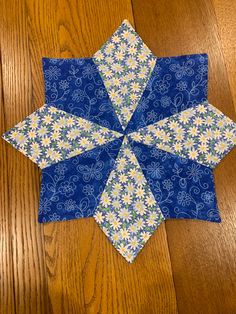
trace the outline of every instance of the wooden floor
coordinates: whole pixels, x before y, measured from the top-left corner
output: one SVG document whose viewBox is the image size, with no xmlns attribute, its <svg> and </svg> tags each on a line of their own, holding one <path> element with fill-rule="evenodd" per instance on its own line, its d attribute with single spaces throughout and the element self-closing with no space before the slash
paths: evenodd
<svg viewBox="0 0 236 314">
<path fill-rule="evenodd" d="M 221 210 L 223 222 L 218 224 L 196 221 L 169 221 L 161 225 L 132 265 L 128 264 L 111 245 L 92 219 L 87 219 L 42 225 L 37 223 L 37 215 L 39 196 L 40 172 L 34 164 L 1 139 L 0 182 L 1 195 L 0 204 L 0 313 L 56 313 L 119 313 L 123 314 L 176 313 L 211 313 L 236 314 L 236 149 L 225 158 L 215 171 L 216 187 L 219 206 Z M 230 0 L 67 0 L 0 0 L 1 52 L 0 92 L 1 108 L 1 133 L 10 128 L 37 108 L 43 105 L 44 95 L 41 57 L 90 57 L 120 24 L 123 19 L 128 19 L 155 54 L 159 56 L 169 56 L 205 52 L 209 54 L 209 101 L 235 121 L 236 92 L 236 0 Z"/>
</svg>

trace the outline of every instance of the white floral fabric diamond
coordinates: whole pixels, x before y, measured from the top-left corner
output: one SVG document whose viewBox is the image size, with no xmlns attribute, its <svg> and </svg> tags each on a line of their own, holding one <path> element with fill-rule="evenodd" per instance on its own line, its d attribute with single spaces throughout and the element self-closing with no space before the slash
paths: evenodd
<svg viewBox="0 0 236 314">
<path fill-rule="evenodd" d="M 132 262 L 153 233 L 164 219 L 164 217 L 156 201 L 144 176 L 137 160 L 129 145 L 126 137 L 125 137 L 115 164 L 102 195 L 100 203 L 97 208 L 94 216 L 96 221 L 118 251 L 128 262 Z"/>
<path fill-rule="evenodd" d="M 98 125 L 92 122 L 49 106 L 45 105 L 30 115 L 24 120 L 8 131 L 3 136 L 4 139 L 11 144 L 34 162 L 39 165 L 40 168 L 44 168 L 65 159 L 78 155 L 99 145 L 102 145 L 106 143 L 122 136 L 123 135 L 119 133 Z"/>
<path fill-rule="evenodd" d="M 207 102 L 206 102 L 195 107 L 186 110 L 148 126 L 130 134 L 130 138 L 138 142 L 141 142 L 148 145 L 153 145 L 163 150 L 170 152 L 179 156 L 194 160 L 203 165 L 213 168 L 217 165 L 228 152 L 233 148 L 236 143 L 236 123 L 235 123 L 216 108 Z"/>
<path fill-rule="evenodd" d="M 119 119 L 124 129 L 129 121 L 142 95 L 156 62 L 156 58 L 135 31 L 129 22 L 125 20 L 112 36 L 101 48 L 94 56 L 94 60 L 97 65 L 107 90 Z"/>
</svg>

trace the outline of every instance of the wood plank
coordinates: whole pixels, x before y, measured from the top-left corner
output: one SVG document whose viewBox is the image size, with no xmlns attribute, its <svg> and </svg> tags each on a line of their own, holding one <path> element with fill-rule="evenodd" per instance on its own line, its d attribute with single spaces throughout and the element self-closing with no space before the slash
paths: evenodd
<svg viewBox="0 0 236 314">
<path fill-rule="evenodd" d="M 7 157 L 8 165 L 4 170 L 9 182 L 9 211 L 11 214 L 11 229 L 13 260 L 13 277 L 15 293 L 15 311 L 18 313 L 49 313 L 49 303 L 47 299 L 47 285 L 45 273 L 45 269 L 43 249 L 42 229 L 37 222 L 39 184 L 39 177 L 37 167 L 20 153 L 18 152 L 9 145 L 7 145 Z M 3 1 L 1 8 L 3 16 L 3 30 L 1 36 L 2 66 L 4 102 L 5 102 L 4 113 L 6 124 L 5 126 L 7 130 L 24 118 L 37 107 L 32 100 L 32 89 L 27 27 L 24 1 Z M 9 290 L 9 298 L 12 298 L 11 293 Z"/>
<path fill-rule="evenodd" d="M 222 215 L 223 222 L 219 224 L 189 221 L 168 221 L 166 225 L 176 292 L 179 313 L 236 313 L 236 264 L 235 260 L 236 248 L 235 234 L 236 218 L 235 204 L 236 186 L 236 149 L 221 162 L 215 171 L 217 196 Z M 159 56 L 167 56 L 205 52 L 209 54 L 210 65 L 209 82 L 209 100 L 226 114 L 235 120 L 235 115 L 229 86 L 227 73 L 225 68 L 214 10 L 210 2 L 206 0 L 195 0 L 151 1 L 133 0 L 134 16 L 137 30 L 146 40 L 147 45 Z M 228 32 L 229 41 L 233 40 Z M 236 12 L 232 13 L 232 18 Z"/>
<path fill-rule="evenodd" d="M 161 313 L 176 313 L 176 301 L 164 224 L 149 242 L 134 264 L 130 265 L 116 252 L 92 218 L 44 225 L 46 260 L 48 275 L 48 285 L 50 301 L 54 313 L 137 313 L 142 312 L 155 313 L 159 309 Z M 133 23 L 132 10 L 130 1 L 126 0 L 120 1 L 94 1 L 33 1 L 27 0 L 27 10 L 29 25 L 29 32 L 33 79 L 33 97 L 37 100 L 38 106 L 43 101 L 42 92 L 43 88 L 41 68 L 41 56 L 58 57 L 89 57 L 96 51 L 118 26 L 123 19 L 127 18 Z"/>
<path fill-rule="evenodd" d="M 6 144 L 1 138 L 0 140 L 0 204 L 0 268 L 1 269 L 0 276 L 0 313 L 14 313 L 14 296 L 13 273 L 12 249 L 11 242 L 11 223 L 10 218 L 9 197 L 8 180 L 7 171 L 3 171 L 7 168 Z M 4 107 L 2 91 L 2 70 L 0 72 L 0 134 L 2 134 L 5 130 L 4 111 Z M 1 70 L 1 62 L 0 64 L 0 70 Z"/>
<path fill-rule="evenodd" d="M 236 51 L 236 20 L 235 16 L 236 12 L 236 2 L 233 0 L 227 0 L 223 1 L 219 0 L 212 0 L 214 8 L 217 21 L 220 38 L 225 62 L 227 70 L 229 82 L 235 108 L 236 110 L 236 77 L 235 73 L 236 65 L 236 57 L 235 59 Z"/>
</svg>

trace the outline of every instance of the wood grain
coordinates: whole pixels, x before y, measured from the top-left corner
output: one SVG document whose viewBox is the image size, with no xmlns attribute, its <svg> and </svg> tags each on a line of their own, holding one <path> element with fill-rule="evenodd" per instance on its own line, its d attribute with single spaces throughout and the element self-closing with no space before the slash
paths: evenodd
<svg viewBox="0 0 236 314">
<path fill-rule="evenodd" d="M 14 313 L 14 295 L 13 272 L 12 247 L 11 246 L 11 224 L 9 206 L 9 197 L 8 180 L 7 171 L 2 170 L 7 168 L 6 144 L 2 141 L 0 141 L 0 183 L 0 246 L 0 313 Z M 1 86 L 0 95 L 0 131 L 2 135 L 5 129 L 4 109 L 3 105 L 2 84 L 2 70 L 0 72 L 0 88 Z M 1 70 L 1 63 L 0 65 L 0 70 Z"/>
<path fill-rule="evenodd" d="M 230 87 L 235 109 L 236 109 L 236 75 L 235 71 L 236 67 L 236 21 L 235 15 L 236 9 L 236 1 L 232 0 L 227 0 L 223 1 L 219 0 L 212 0 L 218 27 L 218 29 L 221 41 L 222 49 L 227 70 Z"/>
<path fill-rule="evenodd" d="M 46 312 L 49 304 L 47 300 L 47 283 L 45 273 L 44 253 L 41 228 L 37 222 L 38 201 L 39 189 L 38 185 L 39 175 L 37 167 L 9 145 L 7 145 L 7 167 L 3 171 L 7 170 L 9 190 L 9 212 L 11 215 L 11 227 L 10 234 L 12 243 L 13 275 L 13 279 L 15 299 L 15 309 L 16 313 L 41 313 Z M 32 100 L 32 86 L 30 60 L 25 6 L 23 1 L 5 1 L 1 8 L 3 16 L 3 31 L 1 35 L 2 72 L 3 82 L 4 106 L 5 126 L 7 130 L 37 108 Z"/>
<path fill-rule="evenodd" d="M 111 245 L 92 218 L 41 225 L 37 223 L 40 175 L 36 166 L 21 154 L 1 140 L 0 173 L 1 194 L 0 205 L 0 313 L 7 313 L 130 313 L 208 313 L 236 313 L 236 238 L 235 234 L 236 218 L 236 174 L 235 163 L 236 151 L 231 152 L 215 171 L 217 194 L 223 220 L 222 224 L 187 221 L 169 221 L 158 229 L 133 264 L 128 264 Z M 235 26 L 233 0 L 192 0 L 171 1 L 113 0 L 70 0 L 2 0 L 0 6 L 1 50 L 1 70 L 0 82 L 2 86 L 1 105 L 1 131 L 10 128 L 44 103 L 44 93 L 41 60 L 42 56 L 55 57 L 89 57 L 98 49 L 124 19 L 129 19 L 149 47 L 159 56 L 167 56 L 192 53 L 208 52 L 210 61 L 209 86 L 209 100 L 230 117 L 235 119 L 233 104 L 235 97 L 235 47 L 232 43 L 235 35 L 231 28 Z"/>
<path fill-rule="evenodd" d="M 166 223 L 169 246 L 177 298 L 179 313 L 236 313 L 236 264 L 235 260 L 236 250 L 236 237 L 235 233 L 236 219 L 235 197 L 236 193 L 236 153 L 234 149 L 222 162 L 216 169 L 215 174 L 216 188 L 218 201 L 222 214 L 222 224 L 187 221 L 170 221 Z M 166 56 L 205 52 L 209 54 L 209 100 L 226 114 L 235 120 L 235 116 L 226 68 L 225 67 L 221 44 L 218 32 L 217 23 L 211 2 L 202 0 L 196 1 L 185 0 L 168 2 L 164 1 L 151 1 L 133 0 L 134 16 L 138 32 L 145 38 L 147 43 L 158 56 Z"/>
</svg>

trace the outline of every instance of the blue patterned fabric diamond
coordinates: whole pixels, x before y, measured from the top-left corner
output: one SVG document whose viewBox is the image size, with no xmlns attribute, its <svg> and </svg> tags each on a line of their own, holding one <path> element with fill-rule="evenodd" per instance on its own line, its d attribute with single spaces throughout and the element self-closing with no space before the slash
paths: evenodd
<svg viewBox="0 0 236 314">
<path fill-rule="evenodd" d="M 122 143 L 122 139 L 117 139 L 113 141 L 76 156 L 43 169 L 42 175 L 39 214 L 39 222 L 58 221 L 93 216 L 95 210 L 99 202 L 100 197 L 113 166 L 120 147 Z"/>
<path fill-rule="evenodd" d="M 200 219 L 215 222 L 219 222 L 221 221 L 216 199 L 213 172 L 213 170 L 189 159 L 182 158 L 165 151 L 159 149 L 155 147 L 135 142 L 132 142 L 133 151 L 134 151 L 145 177 L 149 184 L 153 194 L 165 218 Z"/>
<path fill-rule="evenodd" d="M 127 127 L 127 134 L 136 131 L 141 128 L 154 123 L 188 108 L 193 107 L 203 102 L 207 99 L 208 67 L 208 56 L 205 54 L 200 54 L 196 55 L 191 55 L 163 58 L 157 58 L 156 63 L 141 99 Z"/>
<path fill-rule="evenodd" d="M 73 59 L 59 59 L 43 58 L 43 68 L 45 84 L 45 105 L 40 108 L 3 135 L 4 139 L 42 168 L 42 174 L 39 213 L 39 222 L 53 222 L 88 217 L 93 217 L 119 253 L 129 262 L 133 262 L 145 244 L 161 223 L 167 219 L 194 219 L 216 222 L 221 221 L 216 198 L 213 169 L 236 144 L 236 124 L 216 108 L 208 103 L 207 96 L 208 72 L 208 58 L 206 54 L 200 54 L 161 58 L 156 57 L 145 44 L 126 19 L 103 46 L 91 58 Z"/>
<path fill-rule="evenodd" d="M 82 59 L 56 59 L 42 58 L 45 84 L 45 103 L 65 111 L 69 113 L 88 120 L 115 131 L 122 132 L 122 128 L 109 97 L 97 67 L 92 58 Z"/>
</svg>

